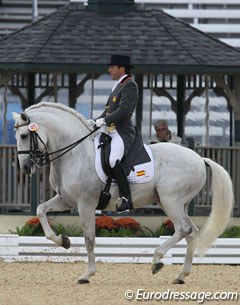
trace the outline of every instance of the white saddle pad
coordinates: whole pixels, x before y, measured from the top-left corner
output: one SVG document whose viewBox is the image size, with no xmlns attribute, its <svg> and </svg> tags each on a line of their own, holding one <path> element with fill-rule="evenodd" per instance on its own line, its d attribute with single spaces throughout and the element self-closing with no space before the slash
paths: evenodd
<svg viewBox="0 0 240 305">
<path fill-rule="evenodd" d="M 154 173 L 154 166 L 152 152 L 148 146 L 144 144 L 144 146 L 151 160 L 149 162 L 141 164 L 134 166 L 134 171 L 132 170 L 129 175 L 128 178 L 129 183 L 132 184 L 141 183 L 145 183 L 151 181 L 153 177 Z M 98 176 L 101 180 L 102 182 L 106 183 L 107 179 L 107 176 L 103 170 L 101 163 L 101 151 L 99 147 L 98 149 L 99 143 L 99 136 L 97 135 L 94 140 L 95 150 L 95 168 Z"/>
</svg>

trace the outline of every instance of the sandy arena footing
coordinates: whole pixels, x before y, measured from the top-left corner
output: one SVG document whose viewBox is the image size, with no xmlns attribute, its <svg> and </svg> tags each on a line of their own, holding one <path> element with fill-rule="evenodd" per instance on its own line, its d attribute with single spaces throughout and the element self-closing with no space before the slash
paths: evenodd
<svg viewBox="0 0 240 305">
<path fill-rule="evenodd" d="M 172 300 L 160 300 L 159 296 L 165 292 L 164 296 L 170 293 L 181 292 L 179 293 L 202 292 L 236 292 L 240 294 L 240 288 L 239 284 L 240 274 L 240 266 L 222 265 L 194 265 L 190 276 L 186 278 L 186 284 L 182 285 L 175 285 L 170 282 L 176 277 L 182 266 L 180 265 L 170 265 L 166 266 L 157 274 L 153 276 L 151 273 L 151 264 L 124 264 L 98 263 L 96 276 L 92 277 L 89 284 L 81 285 L 77 284 L 77 279 L 86 270 L 86 264 L 82 262 L 76 263 L 46 263 L 16 262 L 10 263 L 0 262 L 0 305 L 81 305 L 114 305 L 137 304 L 140 302 L 150 304 L 172 304 L 200 304 L 200 299 L 176 301 Z M 149 300 L 136 300 L 136 295 L 137 291 L 146 292 L 154 292 L 156 297 Z M 219 301 L 215 300 L 205 301 L 205 304 L 215 305 L 216 304 L 232 304 L 237 305 L 240 300 L 240 295 L 238 301 L 231 300 Z M 130 301 L 125 298 L 125 292 L 130 289 L 135 295 L 135 297 Z"/>
</svg>

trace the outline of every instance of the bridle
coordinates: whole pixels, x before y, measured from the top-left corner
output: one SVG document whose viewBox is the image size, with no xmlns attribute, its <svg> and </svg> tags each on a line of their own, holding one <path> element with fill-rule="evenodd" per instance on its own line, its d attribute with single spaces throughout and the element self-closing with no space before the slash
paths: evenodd
<svg viewBox="0 0 240 305">
<path fill-rule="evenodd" d="M 30 135 L 30 146 L 29 150 L 27 150 L 17 151 L 18 154 L 28 154 L 30 155 L 30 159 L 36 167 L 40 168 L 41 167 L 52 162 L 53 161 L 61 157 L 68 152 L 74 148 L 99 129 L 98 127 L 95 127 L 92 131 L 82 138 L 69 145 L 62 148 L 56 151 L 52 152 L 48 152 L 47 146 L 46 145 L 40 136 L 37 132 L 37 129 L 31 129 L 30 124 L 31 126 L 31 121 L 29 117 L 26 113 L 22 113 L 26 119 L 26 123 L 20 124 L 15 125 L 14 128 L 17 129 L 22 127 L 27 126 L 29 127 Z M 39 140 L 43 145 L 43 150 L 39 150 Z M 58 155 L 52 158 L 49 157 L 56 155 L 57 153 Z"/>
</svg>

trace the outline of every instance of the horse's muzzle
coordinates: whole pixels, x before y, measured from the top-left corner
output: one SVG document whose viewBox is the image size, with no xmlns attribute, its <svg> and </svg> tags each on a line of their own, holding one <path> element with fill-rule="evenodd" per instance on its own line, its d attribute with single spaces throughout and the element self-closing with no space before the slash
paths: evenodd
<svg viewBox="0 0 240 305">
<path fill-rule="evenodd" d="M 31 175 L 32 171 L 32 168 L 33 164 L 31 160 L 29 159 L 27 159 L 22 165 L 21 169 L 23 173 L 27 175 Z"/>
</svg>

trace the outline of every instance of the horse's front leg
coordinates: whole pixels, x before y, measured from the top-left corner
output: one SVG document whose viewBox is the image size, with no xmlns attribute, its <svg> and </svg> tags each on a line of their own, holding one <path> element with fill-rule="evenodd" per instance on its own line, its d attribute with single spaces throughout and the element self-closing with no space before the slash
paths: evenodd
<svg viewBox="0 0 240 305">
<path fill-rule="evenodd" d="M 79 213 L 83 231 L 83 233 L 85 240 L 85 245 L 87 250 L 88 258 L 88 267 L 85 273 L 78 279 L 78 283 L 80 284 L 84 284 L 89 283 L 89 278 L 95 274 L 96 272 L 96 267 L 94 251 L 95 241 L 95 207 L 90 205 L 92 204 L 90 203 L 84 205 L 82 204 L 79 205 Z"/>
<path fill-rule="evenodd" d="M 68 237 L 61 235 L 56 235 L 56 234 L 52 229 L 48 222 L 47 217 L 47 212 L 56 211 L 64 211 L 69 210 L 69 206 L 65 203 L 59 195 L 56 195 L 55 197 L 39 205 L 37 209 L 37 215 L 39 218 L 44 232 L 47 239 L 51 240 L 57 244 L 57 245 L 62 246 L 67 249 L 70 247 L 70 241 Z"/>
</svg>

